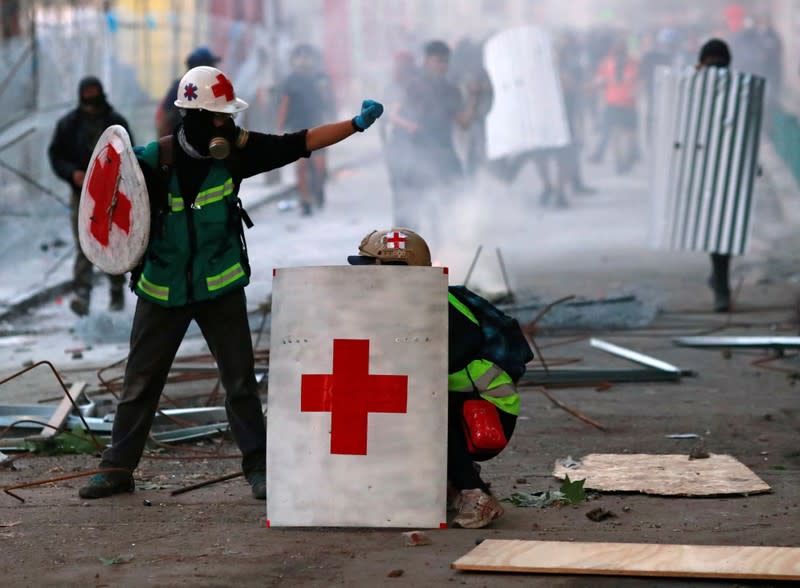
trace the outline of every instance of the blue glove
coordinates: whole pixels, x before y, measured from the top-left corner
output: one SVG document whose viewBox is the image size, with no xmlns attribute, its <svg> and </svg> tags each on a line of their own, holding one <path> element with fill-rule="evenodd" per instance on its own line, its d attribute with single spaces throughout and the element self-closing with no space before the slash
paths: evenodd
<svg viewBox="0 0 800 588">
<path fill-rule="evenodd" d="M 384 108 L 382 104 L 376 101 L 367 99 L 363 101 L 360 114 L 353 118 L 352 122 L 357 131 L 362 132 L 368 128 L 382 115 Z"/>
</svg>

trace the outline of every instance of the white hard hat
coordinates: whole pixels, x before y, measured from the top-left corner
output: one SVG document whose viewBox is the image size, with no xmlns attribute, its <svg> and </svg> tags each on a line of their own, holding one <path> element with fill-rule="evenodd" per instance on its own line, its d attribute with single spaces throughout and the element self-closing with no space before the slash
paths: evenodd
<svg viewBox="0 0 800 588">
<path fill-rule="evenodd" d="M 180 81 L 174 105 L 179 108 L 190 109 L 203 109 L 209 111 L 223 113 L 234 113 L 242 111 L 248 108 L 248 103 L 236 97 L 232 83 L 221 71 L 216 68 L 208 66 L 199 66 L 189 70 Z"/>
</svg>

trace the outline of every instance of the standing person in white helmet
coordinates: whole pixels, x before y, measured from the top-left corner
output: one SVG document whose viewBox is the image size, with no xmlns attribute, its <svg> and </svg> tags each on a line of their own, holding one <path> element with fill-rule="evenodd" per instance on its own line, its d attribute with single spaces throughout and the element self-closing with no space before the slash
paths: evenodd
<svg viewBox="0 0 800 588">
<path fill-rule="evenodd" d="M 134 150 L 147 184 L 152 214 L 149 244 L 139 266 L 132 273 L 131 287 L 138 298 L 122 392 L 113 427 L 111 445 L 103 452 L 100 468 L 108 471 L 96 474 L 78 493 L 83 498 L 99 498 L 134 490 L 133 472 L 138 465 L 170 367 L 191 321 L 196 320 L 217 363 L 226 393 L 225 404 L 231 431 L 242 453 L 242 468 L 255 498 L 265 499 L 266 432 L 254 371 L 254 360 L 244 292 L 250 273 L 242 222 L 251 225 L 238 197 L 241 180 L 293 162 L 368 128 L 383 112 L 382 104 L 366 99 L 356 117 L 281 136 L 252 132 L 236 127 L 233 117 L 249 106 L 236 96 L 233 85 L 222 71 L 206 65 L 188 70 L 179 84 L 175 103 L 184 118 L 174 134 Z"/>
</svg>

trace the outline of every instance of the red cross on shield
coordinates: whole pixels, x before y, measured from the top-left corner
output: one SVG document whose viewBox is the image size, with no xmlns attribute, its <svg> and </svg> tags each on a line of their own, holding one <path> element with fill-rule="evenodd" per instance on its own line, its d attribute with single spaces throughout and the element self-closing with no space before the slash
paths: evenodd
<svg viewBox="0 0 800 588">
<path fill-rule="evenodd" d="M 303 374 L 301 381 L 301 412 L 322 411 L 331 413 L 331 454 L 367 455 L 368 415 L 375 412 L 394 413 L 406 413 L 408 376 L 404 375 L 376 375 L 368 373 L 369 361 L 369 340 L 333 340 L 333 374 Z"/>
<path fill-rule="evenodd" d="M 121 125 L 112 125 L 102 133 L 93 151 L 82 189 L 78 213 L 78 232 L 81 249 L 89 260 L 104 272 L 112 274 L 122 274 L 136 266 L 144 253 L 149 239 L 150 207 L 145 181 L 140 166 L 132 149 L 127 131 Z"/>
</svg>

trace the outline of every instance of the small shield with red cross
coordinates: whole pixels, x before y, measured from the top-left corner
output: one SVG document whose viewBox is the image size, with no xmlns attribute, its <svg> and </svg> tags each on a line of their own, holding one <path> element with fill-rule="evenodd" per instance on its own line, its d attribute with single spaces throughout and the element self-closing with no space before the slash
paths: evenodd
<svg viewBox="0 0 800 588">
<path fill-rule="evenodd" d="M 447 276 L 444 268 L 389 266 L 345 266 L 278 269 L 274 272 L 267 425 L 267 517 L 269 526 L 440 527 L 446 520 L 447 374 Z"/>
<path fill-rule="evenodd" d="M 136 266 L 144 253 L 148 244 L 150 224 L 150 203 L 144 177 L 131 145 L 129 136 L 125 128 L 119 125 L 112 125 L 103 132 L 93 151 L 82 189 L 79 208 L 78 229 L 80 246 L 87 258 L 97 267 L 108 274 L 123 274 Z"/>
</svg>

